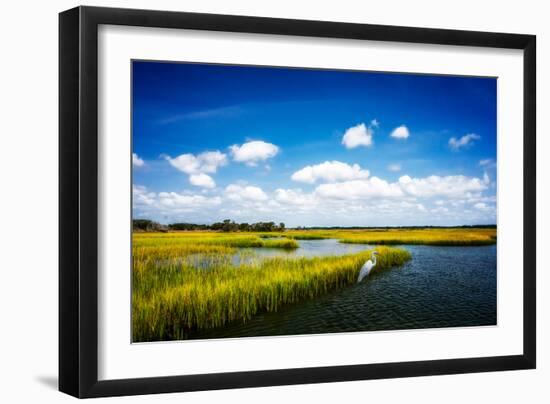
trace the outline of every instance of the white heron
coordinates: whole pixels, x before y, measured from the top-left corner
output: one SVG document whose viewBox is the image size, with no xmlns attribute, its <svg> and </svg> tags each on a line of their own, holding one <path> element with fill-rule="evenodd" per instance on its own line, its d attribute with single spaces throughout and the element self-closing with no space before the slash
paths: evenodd
<svg viewBox="0 0 550 404">
<path fill-rule="evenodd" d="M 379 253 L 377 251 L 373 251 L 371 255 L 371 259 L 368 260 L 362 267 L 359 274 L 358 278 L 357 283 L 360 283 L 364 278 L 368 276 L 372 269 L 376 264 L 376 257 Z"/>
</svg>

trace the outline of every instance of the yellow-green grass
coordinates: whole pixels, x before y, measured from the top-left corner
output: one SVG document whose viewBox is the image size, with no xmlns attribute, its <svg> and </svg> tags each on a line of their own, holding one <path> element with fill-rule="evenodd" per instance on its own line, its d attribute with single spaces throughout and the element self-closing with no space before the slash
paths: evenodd
<svg viewBox="0 0 550 404">
<path fill-rule="evenodd" d="M 384 244 L 388 245 L 409 244 L 417 244 L 443 246 L 471 246 L 490 245 L 496 243 L 496 229 L 422 229 L 418 230 L 413 230 L 370 231 L 357 234 L 342 235 L 340 239 L 340 243 L 361 244 Z"/>
<path fill-rule="evenodd" d="M 309 233 L 302 233 L 292 232 L 294 233 L 285 234 L 285 237 L 292 239 L 301 240 L 319 240 L 331 238 L 332 237 L 326 236 L 328 235 Z"/>
<path fill-rule="evenodd" d="M 155 250 L 150 247 L 145 251 L 134 243 L 132 314 L 133 340 L 137 342 L 178 339 L 186 338 L 189 333 L 197 330 L 219 327 L 232 322 L 245 322 L 257 313 L 277 310 L 284 305 L 321 295 L 331 290 L 355 283 L 361 267 L 370 256 L 370 250 L 351 255 L 308 258 L 277 258 L 249 260 L 238 265 L 232 263 L 232 249 L 205 251 L 200 253 L 182 254 L 177 249 Z M 389 247 L 380 247 L 378 261 L 374 269 L 379 270 L 402 264 L 410 259 L 410 253 L 405 250 Z M 197 265 L 197 259 L 201 262 L 207 265 Z"/>
<path fill-rule="evenodd" d="M 341 242 L 378 245 L 389 244 L 419 244 L 455 246 L 496 244 L 496 229 L 356 229 L 288 230 L 284 232 L 262 233 L 245 232 L 227 233 L 208 231 L 190 231 L 159 233 L 133 233 L 133 293 L 133 341 L 148 341 L 181 339 L 196 330 L 219 327 L 231 322 L 246 321 L 257 313 L 277 310 L 283 305 L 314 297 L 355 282 L 360 268 L 370 256 L 369 251 L 349 255 L 311 258 L 295 258 L 283 257 L 260 260 L 249 250 L 247 259 L 235 262 L 234 257 L 240 247 L 298 248 L 297 240 L 337 239 Z M 379 246 L 378 270 L 401 264 L 411 257 L 406 250 Z"/>
<path fill-rule="evenodd" d="M 496 232 L 496 228 L 427 228 L 425 229 L 364 229 L 350 230 L 346 229 L 324 230 L 292 230 L 285 232 L 285 236 L 289 238 L 300 239 L 313 239 L 334 238 L 343 243 L 354 244 L 401 245 L 402 244 L 417 244 L 447 246 L 474 246 L 495 244 L 497 239 Z"/>
<path fill-rule="evenodd" d="M 337 239 L 344 243 L 369 244 L 419 244 L 457 246 L 466 245 L 487 245 L 496 243 L 496 228 L 416 228 L 414 229 L 340 229 L 302 230 L 288 230 L 284 232 L 261 233 L 245 232 L 225 233 L 209 231 L 199 231 L 156 233 L 134 233 L 134 242 L 138 245 L 149 245 L 186 244 L 215 245 L 233 248 L 240 247 L 298 248 L 298 243 L 293 240 L 315 240 L 332 238 Z"/>
<path fill-rule="evenodd" d="M 185 249 L 189 248 L 193 250 L 191 253 L 197 253 L 196 249 L 203 249 L 208 250 L 211 246 L 214 250 L 221 248 L 236 248 L 255 247 L 292 249 L 300 247 L 295 240 L 283 238 L 262 238 L 260 233 L 228 233 L 192 231 L 183 231 L 181 232 L 155 233 L 133 233 L 133 242 L 134 248 L 174 248 L 178 249 L 183 253 Z"/>
</svg>

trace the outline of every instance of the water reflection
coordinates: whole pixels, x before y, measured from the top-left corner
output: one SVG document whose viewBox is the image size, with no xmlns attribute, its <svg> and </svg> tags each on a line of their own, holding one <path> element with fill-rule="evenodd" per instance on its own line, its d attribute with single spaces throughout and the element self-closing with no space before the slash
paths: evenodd
<svg viewBox="0 0 550 404">
<path fill-rule="evenodd" d="M 238 265 L 241 263 L 248 263 L 256 259 L 279 257 L 293 258 L 306 257 L 314 257 L 351 254 L 369 249 L 373 246 L 368 245 L 340 243 L 337 239 L 324 239 L 320 240 L 297 240 L 300 247 L 296 249 L 262 248 L 241 248 L 233 257 L 233 264 Z"/>
</svg>

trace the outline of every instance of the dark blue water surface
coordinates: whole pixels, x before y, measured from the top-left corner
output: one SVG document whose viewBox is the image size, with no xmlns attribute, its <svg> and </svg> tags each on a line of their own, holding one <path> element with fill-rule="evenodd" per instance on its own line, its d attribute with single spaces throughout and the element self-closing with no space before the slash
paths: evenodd
<svg viewBox="0 0 550 404">
<path fill-rule="evenodd" d="M 221 328 L 197 332 L 188 336 L 192 339 L 310 334 L 344 332 L 430 328 L 495 325 L 497 316 L 496 257 L 496 245 L 475 247 L 406 246 L 400 246 L 412 252 L 412 259 L 404 265 L 372 274 L 360 283 L 315 299 L 286 306 L 277 312 L 259 314 L 246 323 L 234 323 Z M 323 245 L 331 250 L 330 254 L 341 253 L 333 249 L 351 248 L 328 240 L 300 242 L 303 247 L 290 254 L 310 256 L 305 250 L 318 250 Z M 353 252 L 368 246 L 352 246 Z M 274 254 L 272 249 L 266 254 Z"/>
</svg>

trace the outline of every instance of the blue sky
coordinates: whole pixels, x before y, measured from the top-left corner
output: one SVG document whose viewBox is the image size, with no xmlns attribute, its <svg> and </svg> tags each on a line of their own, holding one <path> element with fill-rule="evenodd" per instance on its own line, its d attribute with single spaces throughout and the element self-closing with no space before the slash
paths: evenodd
<svg viewBox="0 0 550 404">
<path fill-rule="evenodd" d="M 152 218 L 163 223 L 180 222 L 209 223 L 227 218 L 240 222 L 283 221 L 289 226 L 374 226 L 496 224 L 496 79 L 307 69 L 150 62 L 136 62 L 132 66 L 132 108 L 134 218 Z"/>
</svg>

